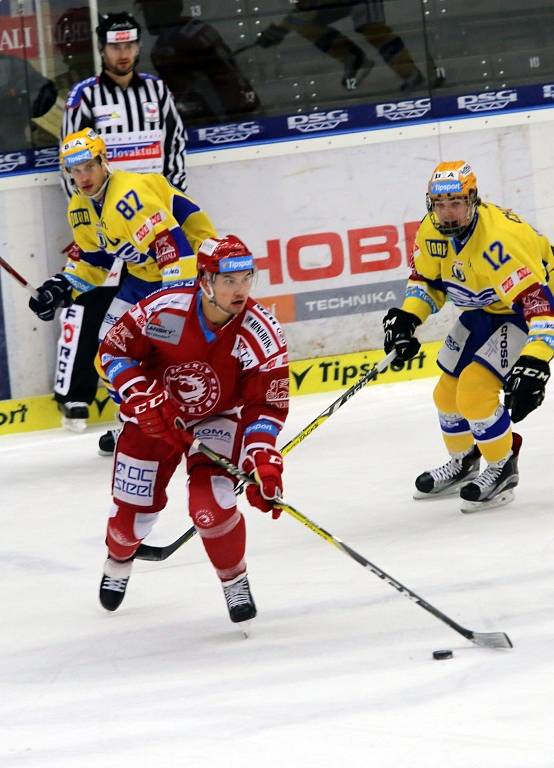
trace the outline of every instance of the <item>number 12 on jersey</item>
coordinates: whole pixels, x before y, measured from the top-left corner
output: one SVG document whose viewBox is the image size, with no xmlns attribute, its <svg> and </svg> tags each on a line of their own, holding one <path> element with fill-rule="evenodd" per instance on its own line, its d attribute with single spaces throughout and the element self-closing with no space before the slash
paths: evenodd
<svg viewBox="0 0 554 768">
<path fill-rule="evenodd" d="M 505 252 L 503 244 L 497 240 L 490 244 L 488 251 L 483 251 L 483 257 L 492 267 L 496 271 L 503 265 L 510 261 L 511 257 L 508 253 Z"/>
</svg>

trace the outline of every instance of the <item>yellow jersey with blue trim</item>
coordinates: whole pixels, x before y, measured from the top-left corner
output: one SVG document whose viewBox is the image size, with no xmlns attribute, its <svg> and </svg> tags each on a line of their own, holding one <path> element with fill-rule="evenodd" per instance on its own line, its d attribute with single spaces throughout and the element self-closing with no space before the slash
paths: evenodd
<svg viewBox="0 0 554 768">
<path fill-rule="evenodd" d="M 125 261 L 129 274 L 144 281 L 168 285 L 195 277 L 196 273 L 196 253 L 203 240 L 218 236 L 208 215 L 189 197 L 175 187 L 163 175 L 116 171 L 110 175 L 102 202 L 98 203 L 90 197 L 79 192 L 73 194 L 68 205 L 67 216 L 79 253 L 73 252 L 64 269 L 64 273 L 78 294 L 103 284 L 116 257 Z"/>
<path fill-rule="evenodd" d="M 462 240 L 451 238 L 440 234 L 426 215 L 417 232 L 411 262 L 412 272 L 409 278 L 402 308 L 416 315 L 422 322 L 432 313 L 438 312 L 448 297 L 461 311 L 480 310 L 494 314 L 512 314 L 521 311 L 529 325 L 530 337 L 535 333 L 535 341 L 543 343 L 541 351 L 535 345 L 530 353 L 548 360 L 554 353 L 554 299 L 548 278 L 554 270 L 554 257 L 549 241 L 513 211 L 490 203 L 480 203 L 472 227 Z"/>
</svg>

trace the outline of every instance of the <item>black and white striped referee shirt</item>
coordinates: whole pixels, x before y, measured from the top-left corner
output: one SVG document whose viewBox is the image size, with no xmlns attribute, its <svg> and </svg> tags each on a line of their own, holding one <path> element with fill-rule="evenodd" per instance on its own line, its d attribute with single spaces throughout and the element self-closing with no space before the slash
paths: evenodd
<svg viewBox="0 0 554 768">
<path fill-rule="evenodd" d="M 124 89 L 103 72 L 98 76 L 94 76 L 76 84 L 68 94 L 62 125 L 62 137 L 90 126 L 103 136 L 108 149 L 108 157 L 112 168 L 136 171 L 162 173 L 174 186 L 186 191 L 185 146 L 185 129 L 176 108 L 174 100 L 165 83 L 154 75 L 135 72 L 128 87 Z M 72 191 L 63 179 L 69 195 Z"/>
</svg>

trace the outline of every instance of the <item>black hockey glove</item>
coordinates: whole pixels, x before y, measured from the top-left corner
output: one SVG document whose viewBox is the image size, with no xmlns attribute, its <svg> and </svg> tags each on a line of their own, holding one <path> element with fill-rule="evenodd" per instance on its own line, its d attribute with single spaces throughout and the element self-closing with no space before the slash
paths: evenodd
<svg viewBox="0 0 554 768">
<path fill-rule="evenodd" d="M 256 40 L 257 45 L 266 48 L 280 44 L 284 39 L 288 33 L 288 29 L 279 25 L 271 24 L 260 33 Z"/>
<path fill-rule="evenodd" d="M 522 355 L 515 364 L 507 378 L 504 386 L 505 392 L 505 407 L 511 411 L 511 421 L 516 423 L 524 419 L 527 415 L 540 406 L 544 399 L 546 385 L 550 377 L 549 363 L 529 355 Z"/>
<path fill-rule="evenodd" d="M 413 314 L 398 308 L 391 308 L 384 317 L 383 322 L 385 333 L 384 349 L 387 354 L 394 349 L 399 360 L 408 360 L 416 355 L 420 348 L 420 343 L 414 336 L 415 329 L 421 324 L 420 319 Z"/>
<path fill-rule="evenodd" d="M 59 273 L 46 280 L 37 290 L 39 295 L 38 299 L 31 297 L 29 301 L 29 307 L 42 321 L 50 321 L 54 318 L 56 309 L 61 306 L 66 307 L 70 306 L 72 302 L 71 286 L 68 280 L 63 274 Z"/>
</svg>

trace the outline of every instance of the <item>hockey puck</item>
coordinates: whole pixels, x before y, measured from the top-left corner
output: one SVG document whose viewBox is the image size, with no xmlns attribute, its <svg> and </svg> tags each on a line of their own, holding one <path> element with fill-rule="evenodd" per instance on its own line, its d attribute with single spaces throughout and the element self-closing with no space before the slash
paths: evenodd
<svg viewBox="0 0 554 768">
<path fill-rule="evenodd" d="M 436 660 L 442 660 L 449 659 L 453 658 L 453 652 L 450 650 L 437 650 L 433 652 L 433 658 Z"/>
</svg>

